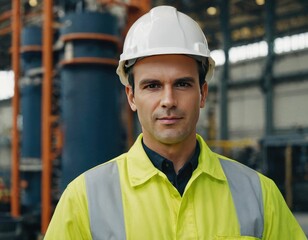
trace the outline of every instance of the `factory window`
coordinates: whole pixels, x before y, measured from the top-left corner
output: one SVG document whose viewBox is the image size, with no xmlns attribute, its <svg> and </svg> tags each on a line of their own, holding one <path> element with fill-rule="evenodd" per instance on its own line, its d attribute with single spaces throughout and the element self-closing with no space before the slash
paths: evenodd
<svg viewBox="0 0 308 240">
<path fill-rule="evenodd" d="M 0 71 L 0 100 L 7 99 L 12 97 L 14 93 L 14 76 L 13 71 Z"/>
<path fill-rule="evenodd" d="M 289 52 L 303 49 L 308 48 L 308 33 L 304 33 L 300 34 L 278 38 L 275 41 L 275 51 L 277 54 Z"/>
<path fill-rule="evenodd" d="M 263 57 L 267 55 L 268 51 L 267 43 L 265 41 L 261 41 L 256 43 L 234 47 L 230 48 L 229 53 L 229 58 L 231 63 L 234 63 L 240 61 L 252 59 L 260 57 Z M 274 44 L 274 50 L 276 54 L 281 54 L 308 48 L 308 33 L 301 33 L 303 34 L 298 34 L 275 39 Z M 215 50 L 211 52 L 211 55 L 215 61 L 217 66 L 223 65 L 225 62 L 225 56 L 223 50 Z"/>
</svg>

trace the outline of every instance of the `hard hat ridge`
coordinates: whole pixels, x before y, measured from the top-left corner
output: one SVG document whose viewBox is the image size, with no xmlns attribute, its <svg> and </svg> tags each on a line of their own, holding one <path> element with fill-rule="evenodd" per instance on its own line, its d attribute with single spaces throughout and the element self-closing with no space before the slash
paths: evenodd
<svg viewBox="0 0 308 240">
<path fill-rule="evenodd" d="M 202 59 L 208 58 L 209 62 L 209 70 L 206 76 L 206 80 L 209 81 L 212 76 L 215 64 L 213 60 L 210 56 L 207 41 L 199 25 L 190 17 L 176 10 L 176 8 L 169 6 L 160 6 L 152 9 L 146 14 L 139 18 L 132 26 L 128 32 L 123 47 L 123 52 L 120 56 L 119 67 L 118 65 L 117 72 L 123 85 L 128 85 L 127 74 L 125 70 L 125 63 L 130 62 L 128 65 L 132 66 L 137 59 L 155 55 L 170 54 L 185 54 L 196 58 L 197 60 L 202 61 Z"/>
</svg>

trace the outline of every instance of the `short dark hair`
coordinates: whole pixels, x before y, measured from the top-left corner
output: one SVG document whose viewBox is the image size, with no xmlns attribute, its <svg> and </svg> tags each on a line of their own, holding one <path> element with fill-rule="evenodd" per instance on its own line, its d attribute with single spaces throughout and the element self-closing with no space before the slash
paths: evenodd
<svg viewBox="0 0 308 240">
<path fill-rule="evenodd" d="M 207 73 L 209 69 L 209 62 L 207 57 L 205 60 L 206 61 L 200 61 L 196 60 L 198 67 L 199 78 L 199 82 L 200 90 L 203 85 L 204 85 L 205 81 L 205 78 Z M 132 89 L 134 93 L 134 89 L 135 85 L 134 82 L 133 65 L 125 69 L 126 74 L 127 73 L 128 77 L 128 81 L 129 85 L 133 88 Z"/>
</svg>

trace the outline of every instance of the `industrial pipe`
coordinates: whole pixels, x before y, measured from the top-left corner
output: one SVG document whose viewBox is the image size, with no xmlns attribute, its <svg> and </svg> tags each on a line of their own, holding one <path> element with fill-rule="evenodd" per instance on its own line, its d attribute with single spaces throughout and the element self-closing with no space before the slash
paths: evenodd
<svg viewBox="0 0 308 240">
<path fill-rule="evenodd" d="M 51 216 L 51 174 L 52 170 L 51 157 L 51 101 L 52 89 L 53 55 L 53 29 L 52 25 L 53 21 L 53 0 L 45 0 L 43 3 L 43 14 L 44 18 L 43 27 L 43 63 L 44 75 L 42 85 L 42 192 L 42 209 L 41 228 L 41 232 L 45 235 Z"/>
<path fill-rule="evenodd" d="M 11 178 L 11 215 L 14 217 L 18 217 L 20 214 L 20 191 L 19 184 L 20 180 L 19 167 L 19 139 L 20 139 L 18 127 L 18 117 L 20 109 L 19 103 L 20 99 L 19 88 L 20 66 L 19 52 L 20 44 L 20 0 L 12 0 L 12 24 L 13 28 L 12 37 L 12 67 L 14 74 L 14 94 L 12 102 L 13 108 L 13 115 L 12 138 L 12 155 Z"/>
<path fill-rule="evenodd" d="M 60 73 L 61 87 L 61 126 L 65 133 L 63 137 L 63 141 L 64 147 L 62 153 L 61 166 L 62 176 L 60 182 L 60 191 L 64 190 L 69 182 L 83 172 L 95 166 L 112 158 L 123 151 L 123 136 L 120 121 L 119 105 L 120 83 L 115 73 L 118 62 L 119 35 L 117 18 L 108 12 L 104 13 L 92 12 L 85 12 L 81 13 L 73 13 L 67 14 L 62 20 L 64 27 L 60 31 L 60 38 L 64 43 L 64 49 L 60 63 L 61 69 Z M 110 130 L 110 125 L 117 126 L 117 129 Z M 106 109 L 101 107 L 106 105 Z"/>
</svg>

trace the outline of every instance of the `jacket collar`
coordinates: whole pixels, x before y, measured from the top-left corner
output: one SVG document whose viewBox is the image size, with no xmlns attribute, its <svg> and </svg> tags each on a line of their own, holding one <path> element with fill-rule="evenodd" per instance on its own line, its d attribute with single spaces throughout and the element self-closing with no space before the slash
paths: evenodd
<svg viewBox="0 0 308 240">
<path fill-rule="evenodd" d="M 131 186 L 135 187 L 144 183 L 157 174 L 162 174 L 152 163 L 145 152 L 142 145 L 142 139 L 143 135 L 140 134 L 134 144 L 128 152 L 127 155 L 127 165 L 128 175 Z M 200 146 L 200 150 L 199 161 L 198 166 L 193 175 L 202 173 L 209 175 L 219 180 L 226 180 L 226 178 L 218 158 L 216 154 L 212 152 L 204 141 L 201 136 L 197 135 L 196 136 Z"/>
<path fill-rule="evenodd" d="M 155 175 L 160 171 L 156 168 L 154 166 L 148 157 L 144 150 L 142 146 L 142 139 L 143 135 L 141 134 L 140 134 L 134 144 L 130 149 L 127 154 L 127 161 L 128 175 L 131 186 L 135 186 L 143 184 Z"/>
<path fill-rule="evenodd" d="M 225 175 L 221 165 L 217 154 L 211 151 L 207 144 L 206 143 L 201 136 L 197 134 L 196 137 L 200 145 L 200 149 L 199 162 L 198 166 L 196 170 L 200 171 L 217 179 L 220 180 L 226 181 L 227 179 Z"/>
</svg>

